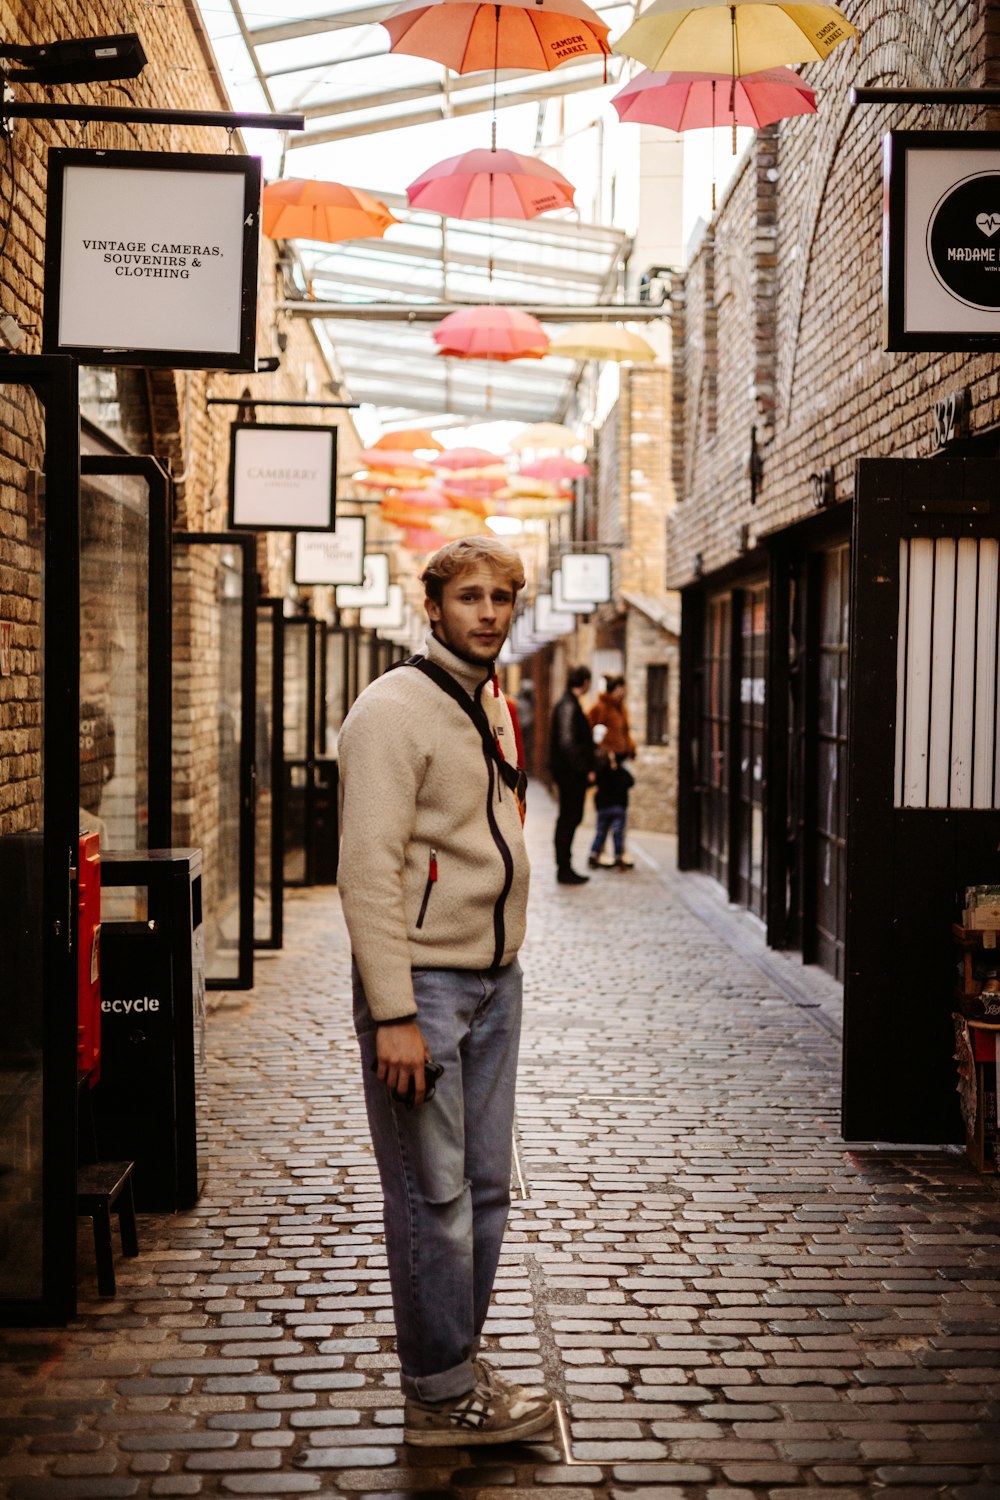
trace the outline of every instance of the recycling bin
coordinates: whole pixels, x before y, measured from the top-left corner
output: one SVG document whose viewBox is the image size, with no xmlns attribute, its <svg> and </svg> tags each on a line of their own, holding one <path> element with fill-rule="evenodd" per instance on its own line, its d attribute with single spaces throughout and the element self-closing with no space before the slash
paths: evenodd
<svg viewBox="0 0 1000 1500">
<path fill-rule="evenodd" d="M 204 1152 L 199 1150 L 205 1068 L 205 989 L 201 851 L 192 848 L 107 853 L 101 859 L 102 915 L 101 940 L 101 1076 L 92 1096 L 98 1151 L 103 1160 L 133 1160 L 135 1204 L 145 1211 L 168 1212 L 191 1207 L 198 1200 L 203 1178 Z"/>
</svg>

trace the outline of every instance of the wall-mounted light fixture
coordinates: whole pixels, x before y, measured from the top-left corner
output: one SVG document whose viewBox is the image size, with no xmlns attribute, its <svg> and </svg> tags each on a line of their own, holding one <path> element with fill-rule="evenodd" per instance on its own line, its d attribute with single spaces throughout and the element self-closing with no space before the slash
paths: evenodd
<svg viewBox="0 0 1000 1500">
<path fill-rule="evenodd" d="M 811 473 L 808 478 L 812 488 L 814 506 L 818 509 L 828 508 L 836 504 L 835 470 L 831 467 L 827 467 L 819 471 Z"/>
</svg>

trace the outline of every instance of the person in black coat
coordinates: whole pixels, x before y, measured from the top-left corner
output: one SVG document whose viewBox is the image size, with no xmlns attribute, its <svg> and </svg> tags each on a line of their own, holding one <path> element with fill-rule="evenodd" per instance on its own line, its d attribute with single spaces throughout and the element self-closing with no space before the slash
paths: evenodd
<svg viewBox="0 0 1000 1500">
<path fill-rule="evenodd" d="M 567 689 L 554 706 L 551 720 L 549 754 L 550 771 L 558 789 L 559 810 L 555 831 L 555 848 L 557 879 L 561 884 L 574 885 L 585 884 L 588 878 L 572 869 L 571 854 L 573 836 L 582 819 L 586 792 L 595 775 L 595 752 L 591 727 L 580 701 L 590 688 L 591 673 L 588 667 L 580 665 L 570 669 L 567 678 Z"/>
</svg>

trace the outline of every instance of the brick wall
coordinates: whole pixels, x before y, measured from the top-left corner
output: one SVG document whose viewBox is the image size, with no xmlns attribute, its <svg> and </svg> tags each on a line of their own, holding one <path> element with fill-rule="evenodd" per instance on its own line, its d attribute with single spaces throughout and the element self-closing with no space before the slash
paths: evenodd
<svg viewBox="0 0 1000 1500">
<path fill-rule="evenodd" d="M 856 462 L 862 456 L 927 456 L 931 451 L 931 411 L 934 400 L 964 385 L 971 390 L 973 433 L 1000 423 L 1000 377 L 995 356 L 888 354 L 882 348 L 881 237 L 882 188 L 881 139 L 887 128 L 971 129 L 992 123 L 984 112 L 963 107 L 850 106 L 852 85 L 946 87 L 987 82 L 995 69 L 1000 6 L 928 0 L 919 6 L 858 0 L 845 8 L 862 33 L 861 57 L 843 45 L 824 63 L 804 68 L 805 79 L 818 90 L 819 114 L 782 122 L 758 134 L 689 269 L 674 308 L 673 475 L 679 501 L 670 523 L 668 580 L 677 587 L 694 580 L 700 563 L 707 574 L 739 557 L 746 527 L 750 543 L 813 512 L 811 473 L 833 468 L 838 502 L 850 501 Z M 756 504 L 751 506 L 747 459 L 754 426 L 763 464 Z"/>
</svg>

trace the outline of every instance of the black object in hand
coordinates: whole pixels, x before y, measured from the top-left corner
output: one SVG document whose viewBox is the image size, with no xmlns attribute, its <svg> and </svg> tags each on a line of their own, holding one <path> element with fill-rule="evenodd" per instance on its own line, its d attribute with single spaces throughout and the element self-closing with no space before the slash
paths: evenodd
<svg viewBox="0 0 1000 1500">
<path fill-rule="evenodd" d="M 423 1103 L 429 1102 L 434 1096 L 437 1082 L 444 1072 L 444 1067 L 427 1058 L 424 1065 L 425 1079 L 425 1093 Z M 402 1094 L 395 1090 L 390 1090 L 391 1096 L 407 1108 L 412 1109 L 415 1103 L 415 1079 L 411 1076 L 407 1092 Z M 378 1073 L 379 1061 L 377 1055 L 373 1060 L 371 1067 L 373 1073 Z"/>
</svg>

